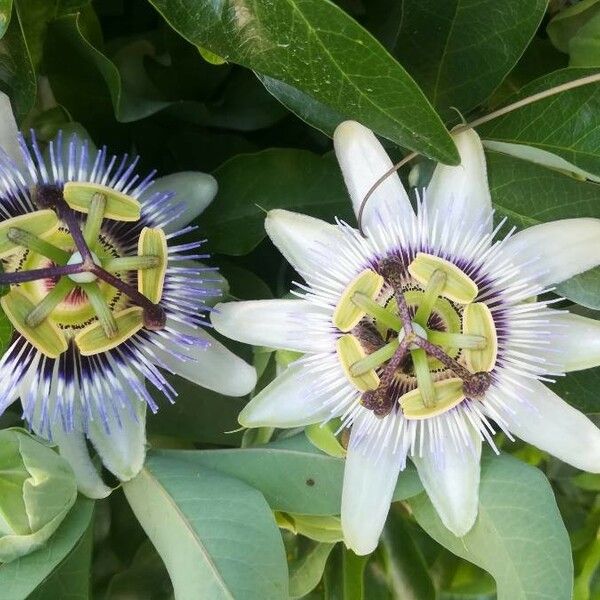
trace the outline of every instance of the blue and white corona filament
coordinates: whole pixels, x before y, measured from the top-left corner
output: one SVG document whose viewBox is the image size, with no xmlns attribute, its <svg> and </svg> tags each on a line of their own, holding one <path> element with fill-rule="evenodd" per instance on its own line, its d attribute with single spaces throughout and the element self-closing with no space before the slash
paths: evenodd
<svg viewBox="0 0 600 600">
<path fill-rule="evenodd" d="M 154 412 L 159 408 L 148 388 L 153 387 L 172 403 L 177 394 L 162 372 L 178 373 L 199 384 L 233 396 L 249 393 L 255 382 L 255 371 L 202 331 L 212 299 L 219 296 L 221 280 L 214 269 L 203 265 L 202 241 L 186 241 L 196 228 L 188 224 L 213 198 L 217 187 L 212 177 L 199 173 L 183 173 L 154 181 L 153 173 L 142 178 L 136 171 L 138 158 L 110 156 L 105 148 L 96 151 L 76 138 L 63 141 L 61 134 L 50 144 L 44 157 L 32 131 L 31 142 L 18 135 L 20 155 L 3 153 L 0 159 L 0 257 L 3 269 L 0 281 L 9 287 L 0 304 L 14 328 L 13 340 L 0 362 L 0 412 L 20 397 L 25 419 L 38 434 L 57 441 L 66 454 L 76 456 L 75 448 L 82 445 L 81 433 L 87 435 L 97 448 L 107 467 L 124 480 L 134 475 L 143 463 L 145 406 Z"/>
<path fill-rule="evenodd" d="M 304 279 L 295 293 L 300 299 L 222 304 L 211 318 L 217 330 L 240 341 L 305 353 L 247 405 L 239 419 L 244 426 L 296 427 L 338 418 L 350 432 L 342 502 L 342 525 L 347 545 L 360 554 L 374 550 L 387 515 L 397 477 L 409 458 L 415 463 L 423 484 L 447 527 L 460 537 L 471 528 L 477 516 L 480 448 L 484 439 L 494 447 L 495 424 L 511 438 L 513 434 L 580 468 L 600 473 L 600 432 L 595 425 L 541 383 L 568 371 L 600 365 L 600 323 L 548 307 L 550 303 L 537 299 L 550 286 L 600 263 L 600 220 L 574 219 L 540 225 L 496 240 L 500 226 L 495 229 L 483 149 L 476 133 L 471 129 L 453 135 L 463 161 L 457 168 L 438 165 L 415 213 L 397 174 L 388 178 L 376 189 L 363 215 L 365 237 L 345 223 L 330 224 L 288 211 L 270 211 L 265 224 L 269 236 Z M 336 152 L 356 213 L 370 186 L 393 165 L 374 135 L 356 122 L 340 124 L 334 136 Z"/>
</svg>

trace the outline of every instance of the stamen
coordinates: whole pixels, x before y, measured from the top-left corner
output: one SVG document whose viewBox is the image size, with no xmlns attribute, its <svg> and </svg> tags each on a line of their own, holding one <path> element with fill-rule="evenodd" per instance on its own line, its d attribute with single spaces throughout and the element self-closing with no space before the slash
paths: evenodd
<svg viewBox="0 0 600 600">
<path fill-rule="evenodd" d="M 350 334 L 347 334 L 340 337 L 337 341 L 336 346 L 336 350 L 341 364 L 347 377 L 356 388 L 362 391 L 373 390 L 377 388 L 380 382 L 378 375 L 374 370 L 369 370 L 356 376 L 351 372 L 351 367 L 365 357 L 365 353 L 357 338 Z"/>
<path fill-rule="evenodd" d="M 159 258 L 155 256 L 128 256 L 124 257 L 111 258 L 104 262 L 102 266 L 104 270 L 110 273 L 115 273 L 127 271 L 134 271 L 157 268 L 161 262 Z"/>
<path fill-rule="evenodd" d="M 364 358 L 356 362 L 350 366 L 350 373 L 355 377 L 359 377 L 367 372 L 377 368 L 392 357 L 395 353 L 399 345 L 399 341 L 394 339 L 383 347 L 368 355 Z"/>
<path fill-rule="evenodd" d="M 497 357 L 497 334 L 494 320 L 490 310 L 484 303 L 477 302 L 466 306 L 463 315 L 463 333 L 469 335 L 478 335 L 484 337 L 486 343 L 482 348 L 470 349 L 465 353 L 465 359 L 468 367 L 474 371 L 490 371 L 494 367 Z"/>
<path fill-rule="evenodd" d="M 434 344 L 448 348 L 455 348 L 474 349 L 478 350 L 486 347 L 487 341 L 485 337 L 481 335 L 467 335 L 463 334 L 432 330 L 427 330 L 427 339 Z"/>
<path fill-rule="evenodd" d="M 431 408 L 436 406 L 436 396 L 430 371 L 429 370 L 428 359 L 425 350 L 420 348 L 415 350 L 411 350 L 411 355 L 414 367 L 414 370 L 423 403 L 426 408 Z"/>
<path fill-rule="evenodd" d="M 437 359 L 447 368 L 455 373 L 459 377 L 464 380 L 468 380 L 472 375 L 472 373 L 456 360 L 445 353 L 443 349 L 427 340 L 420 337 L 416 337 L 415 342 L 419 347 L 426 351 L 427 354 Z"/>
<path fill-rule="evenodd" d="M 351 331 L 361 320 L 365 315 L 365 310 L 363 309 L 353 301 L 354 296 L 359 293 L 372 300 L 376 298 L 383 287 L 384 281 L 381 276 L 370 269 L 366 269 L 359 274 L 345 289 L 335 309 L 332 319 L 333 323 L 340 331 L 345 332 Z"/>
<path fill-rule="evenodd" d="M 434 306 L 445 286 L 447 281 L 447 276 L 445 272 L 439 269 L 434 271 L 428 282 L 421 301 L 419 305 L 413 320 L 425 328 Z"/>
<path fill-rule="evenodd" d="M 463 382 L 459 379 L 454 378 L 437 382 L 434 384 L 436 400 L 436 405 L 428 407 L 422 395 L 422 391 L 420 387 L 405 394 L 399 400 L 405 418 L 412 420 L 420 420 L 430 418 L 444 413 L 450 410 L 462 402 L 465 398 L 462 388 Z"/>
<path fill-rule="evenodd" d="M 107 201 L 106 197 L 104 194 L 96 192 L 93 195 L 90 202 L 89 210 L 83 232 L 83 236 L 88 246 L 93 247 L 97 243 L 105 213 Z"/>
<path fill-rule="evenodd" d="M 35 212 L 22 215 L 8 219 L 0 223 L 0 258 L 10 255 L 18 244 L 13 241 L 9 238 L 9 233 L 12 229 L 16 228 L 24 230 L 36 236 L 49 235 L 58 229 L 58 219 L 55 213 L 51 210 L 41 210 Z"/>
<path fill-rule="evenodd" d="M 85 283 L 81 285 L 103 329 L 107 339 L 112 339 L 116 334 L 118 330 L 117 324 L 113 315 L 111 309 L 103 295 L 101 290 L 97 283 Z"/>
<path fill-rule="evenodd" d="M 58 265 L 65 265 L 69 259 L 69 253 L 46 241 L 40 238 L 36 235 L 23 229 L 15 227 L 11 227 L 7 233 L 7 238 L 16 245 L 21 246 L 31 251 L 41 255 L 51 260 Z"/>
<path fill-rule="evenodd" d="M 50 292 L 44 297 L 40 303 L 35 306 L 27 316 L 25 322 L 28 327 L 34 328 L 38 327 L 65 298 L 75 287 L 75 283 L 66 277 L 60 279 Z"/>
<path fill-rule="evenodd" d="M 393 313 L 373 300 L 369 297 L 362 293 L 356 291 L 351 298 L 351 302 L 358 307 L 371 316 L 377 321 L 388 328 L 398 332 L 402 327 L 402 321 Z"/>
</svg>

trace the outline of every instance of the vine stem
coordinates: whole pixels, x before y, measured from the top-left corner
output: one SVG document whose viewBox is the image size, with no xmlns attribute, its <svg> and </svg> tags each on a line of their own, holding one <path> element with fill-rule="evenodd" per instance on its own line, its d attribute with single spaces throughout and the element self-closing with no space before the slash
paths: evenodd
<svg viewBox="0 0 600 600">
<path fill-rule="evenodd" d="M 517 101 L 465 124 L 460 125 L 454 129 L 455 133 L 479 126 L 504 115 L 528 105 L 572 89 L 600 81 L 600 73 L 596 73 L 561 84 L 537 93 Z M 363 215 L 366 204 L 375 191 L 388 177 L 419 155 L 419 152 L 411 152 L 378 178 L 367 192 L 360 205 L 357 218 L 359 232 L 363 237 L 367 237 L 364 232 L 362 225 Z"/>
</svg>

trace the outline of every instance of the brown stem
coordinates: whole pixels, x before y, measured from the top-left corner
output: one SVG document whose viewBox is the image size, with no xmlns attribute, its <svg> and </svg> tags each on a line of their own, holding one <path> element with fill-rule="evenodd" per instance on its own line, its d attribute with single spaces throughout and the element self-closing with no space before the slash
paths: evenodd
<svg viewBox="0 0 600 600">
<path fill-rule="evenodd" d="M 7 273 L 0 273 L 0 285 L 5 285 L 18 284 L 41 279 L 58 278 L 63 276 L 81 273 L 86 271 L 83 263 L 61 266 L 57 266 L 32 270 Z"/>
</svg>

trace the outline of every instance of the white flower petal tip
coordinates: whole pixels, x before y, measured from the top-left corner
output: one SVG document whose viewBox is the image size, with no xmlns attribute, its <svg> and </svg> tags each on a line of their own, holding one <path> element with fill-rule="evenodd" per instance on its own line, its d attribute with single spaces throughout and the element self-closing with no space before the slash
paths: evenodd
<svg viewBox="0 0 600 600">
<path fill-rule="evenodd" d="M 6 94 L 0 92 L 0 147 L 20 169 L 24 164 L 23 160 L 23 156 L 18 143 L 18 128 L 12 110 L 10 99 Z"/>
<path fill-rule="evenodd" d="M 323 421 L 333 416 L 327 402 L 331 398 L 326 392 L 320 393 L 315 393 L 314 382 L 311 378 L 307 377 L 303 367 L 293 362 L 284 372 L 275 379 L 249 402 L 241 412 L 238 418 L 241 425 L 245 427 L 277 427 L 286 428 L 299 427 Z"/>
<path fill-rule="evenodd" d="M 362 432 L 360 424 L 352 429 L 345 468 L 341 509 L 341 520 L 345 543 L 358 555 L 370 554 L 377 546 L 390 509 L 393 493 L 402 464 L 402 456 L 394 451 L 392 443 L 382 448 Z M 369 419 L 368 415 L 362 417 Z"/>
<path fill-rule="evenodd" d="M 470 531 L 477 518 L 479 502 L 481 439 L 470 429 L 472 444 L 470 448 L 464 447 L 457 449 L 451 440 L 447 439 L 443 441 L 443 448 L 438 449 L 438 454 L 434 454 L 428 446 L 424 447 L 422 456 L 413 456 L 412 460 L 417 468 L 420 478 L 431 501 L 446 528 L 458 537 L 462 537 Z"/>
<path fill-rule="evenodd" d="M 173 373 L 182 377 L 200 386 L 227 396 L 238 397 L 244 396 L 251 392 L 257 384 L 257 370 L 236 355 L 201 328 L 195 328 L 177 321 L 169 320 L 168 325 L 179 333 L 196 342 L 183 350 L 175 345 L 171 348 L 172 352 L 156 351 L 162 365 Z M 188 360 L 182 360 L 180 355 L 183 351 Z"/>
<path fill-rule="evenodd" d="M 106 431 L 102 424 L 96 421 L 90 422 L 88 436 L 99 455 L 105 467 L 115 475 L 120 481 L 129 481 L 140 472 L 145 461 L 146 449 L 146 403 L 139 401 L 132 401 L 131 407 L 122 407 L 119 412 L 118 420 L 112 413 L 108 421 L 110 430 Z M 134 410 L 134 415 L 130 413 Z"/>
<path fill-rule="evenodd" d="M 544 286 L 559 283 L 571 277 L 588 270 L 600 264 L 600 219 L 590 218 L 574 218 L 549 222 L 533 226 L 517 233 L 506 241 L 505 248 L 507 255 L 512 255 L 517 263 L 525 264 L 540 285 Z"/>
<path fill-rule="evenodd" d="M 334 147 L 344 180 L 353 204 L 354 212 L 358 215 L 366 195 L 377 180 L 392 169 L 393 164 L 382 145 L 372 131 L 355 121 L 346 121 L 338 125 L 334 133 Z M 397 173 L 393 172 L 386 177 L 373 191 L 364 209 L 362 224 L 367 229 L 376 224 L 378 216 L 385 220 L 393 217 L 410 223 L 415 217 L 407 194 Z"/>
<path fill-rule="evenodd" d="M 174 203 L 185 202 L 185 206 L 180 215 L 168 224 L 164 230 L 168 232 L 176 232 L 198 217 L 214 199 L 218 190 L 218 183 L 212 175 L 200 172 L 186 171 L 165 176 L 155 180 L 141 196 L 139 201 L 143 202 L 157 193 L 175 193 Z"/>
<path fill-rule="evenodd" d="M 452 135 L 462 162 L 454 167 L 440 164 L 436 167 L 427 190 L 427 207 L 429 215 L 441 226 L 447 226 L 449 231 L 454 234 L 457 230 L 466 233 L 478 230 L 483 234 L 492 232 L 492 212 L 491 196 L 488 183 L 485 155 L 481 141 L 477 133 L 471 128 Z"/>
<path fill-rule="evenodd" d="M 265 222 L 265 229 L 270 238 L 284 256 L 300 274 L 310 273 L 314 268 L 316 262 L 332 260 L 336 255 L 342 238 L 342 234 L 337 227 L 319 219 L 298 213 L 281 209 L 275 209 L 268 212 Z"/>
<path fill-rule="evenodd" d="M 318 352 L 331 350 L 332 346 L 331 338 L 327 336 L 311 335 L 311 325 L 322 323 L 325 311 L 304 300 L 284 299 L 280 300 L 267 300 L 221 303 L 217 305 L 211 315 L 211 322 L 218 332 L 232 339 L 257 346 L 300 352 Z"/>
</svg>

